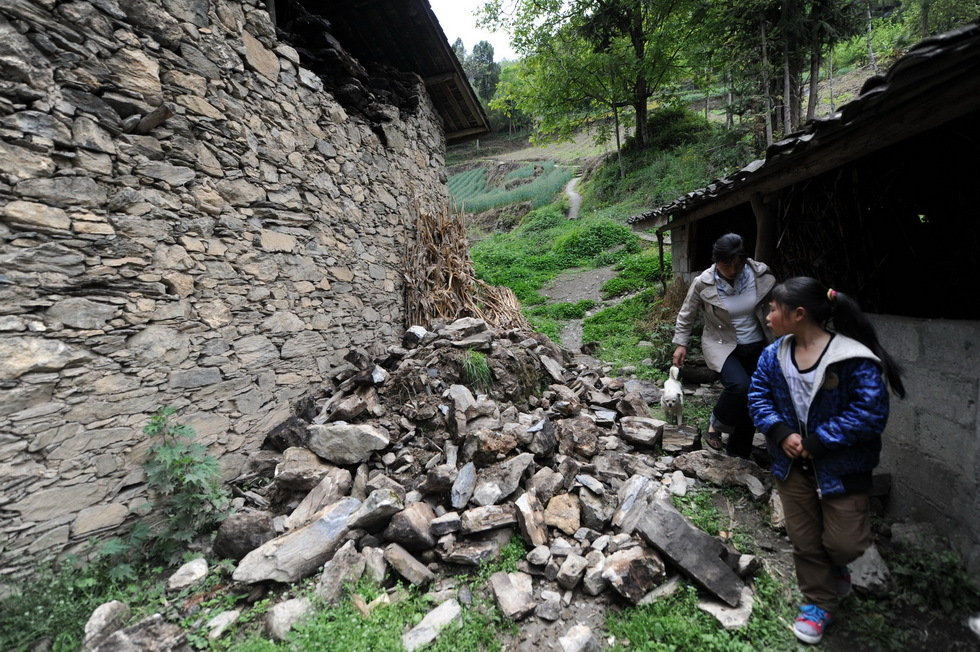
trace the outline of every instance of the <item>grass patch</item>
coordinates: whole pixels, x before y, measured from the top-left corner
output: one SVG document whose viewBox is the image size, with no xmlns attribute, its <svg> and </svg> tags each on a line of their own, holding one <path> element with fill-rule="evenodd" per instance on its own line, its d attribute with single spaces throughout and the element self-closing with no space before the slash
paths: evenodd
<svg viewBox="0 0 980 652">
<path fill-rule="evenodd" d="M 655 283 L 665 276 L 670 274 L 671 268 L 671 259 L 669 251 L 664 254 L 664 269 L 661 270 L 658 251 L 652 247 L 641 252 L 625 257 L 616 267 L 620 274 L 605 283 L 601 289 L 603 298 L 611 298 L 653 287 Z"/>
<path fill-rule="evenodd" d="M 614 249 L 613 257 L 621 258 L 639 250 L 639 240 L 627 226 L 608 220 L 599 219 L 568 221 L 558 205 L 552 204 L 528 213 L 519 225 L 511 233 L 498 233 L 474 245 L 471 252 L 477 275 L 488 283 L 510 287 L 525 306 L 546 302 L 538 292 L 544 284 L 566 269 L 595 266 L 606 263 L 608 253 Z"/>
<path fill-rule="evenodd" d="M 645 331 L 644 326 L 652 309 L 659 299 L 658 290 L 649 289 L 585 319 L 583 326 L 583 341 L 588 342 L 595 341 L 601 344 L 599 355 L 601 359 L 620 366 L 637 366 L 636 374 L 640 377 L 653 379 L 665 377 L 663 372 L 651 366 L 641 364 L 643 360 L 651 356 L 651 349 L 638 347 L 638 343 L 643 340 L 649 341 L 650 333 Z"/>
<path fill-rule="evenodd" d="M 489 392 L 493 384 L 493 377 L 485 355 L 477 351 L 470 350 L 466 355 L 462 363 L 462 371 L 467 384 L 485 392 Z"/>
</svg>

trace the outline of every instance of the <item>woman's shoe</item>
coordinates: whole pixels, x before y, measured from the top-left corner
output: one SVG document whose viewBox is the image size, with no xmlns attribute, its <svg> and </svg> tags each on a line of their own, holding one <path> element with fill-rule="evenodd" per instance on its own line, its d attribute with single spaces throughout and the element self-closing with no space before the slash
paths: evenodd
<svg viewBox="0 0 980 652">
<path fill-rule="evenodd" d="M 721 433 L 716 431 L 709 430 L 705 434 L 703 438 L 704 443 L 713 450 L 720 451 L 723 447 L 723 443 Z"/>
</svg>

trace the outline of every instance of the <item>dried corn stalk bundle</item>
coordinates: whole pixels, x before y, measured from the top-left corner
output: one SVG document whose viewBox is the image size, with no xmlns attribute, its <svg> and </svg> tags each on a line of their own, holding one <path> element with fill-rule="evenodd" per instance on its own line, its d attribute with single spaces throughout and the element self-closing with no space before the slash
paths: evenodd
<svg viewBox="0 0 980 652">
<path fill-rule="evenodd" d="M 482 319 L 493 328 L 532 330 L 521 312 L 519 302 L 509 288 L 492 286 L 476 278 L 468 250 L 466 234 L 461 221 L 446 210 L 440 215 L 419 211 L 416 223 L 416 240 L 406 248 L 405 303 L 406 326 L 431 324 L 431 320 L 439 318 L 451 321 L 463 317 L 474 317 Z"/>
</svg>

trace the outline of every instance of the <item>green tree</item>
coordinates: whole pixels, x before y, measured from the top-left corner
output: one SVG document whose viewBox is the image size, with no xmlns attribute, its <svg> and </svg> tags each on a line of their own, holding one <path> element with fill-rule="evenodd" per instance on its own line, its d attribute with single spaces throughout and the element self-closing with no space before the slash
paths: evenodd
<svg viewBox="0 0 980 652">
<path fill-rule="evenodd" d="M 487 40 L 477 42 L 467 60 L 469 68 L 472 72 L 472 82 L 478 96 L 487 103 L 493 96 L 500 78 L 501 69 L 499 64 L 494 61 L 494 48 Z"/>
<path fill-rule="evenodd" d="M 575 129 L 571 123 L 586 124 L 598 112 L 628 106 L 632 108 L 636 144 L 642 148 L 647 142 L 646 124 L 648 102 L 679 69 L 680 54 L 697 22 L 694 0 L 517 0 L 504 9 L 502 0 L 489 0 L 483 7 L 484 23 L 509 31 L 515 48 L 530 61 L 525 78 L 532 76 L 540 84 L 537 105 L 548 109 L 547 114 L 533 113 L 539 121 L 536 127 L 541 134 L 560 137 Z"/>
</svg>

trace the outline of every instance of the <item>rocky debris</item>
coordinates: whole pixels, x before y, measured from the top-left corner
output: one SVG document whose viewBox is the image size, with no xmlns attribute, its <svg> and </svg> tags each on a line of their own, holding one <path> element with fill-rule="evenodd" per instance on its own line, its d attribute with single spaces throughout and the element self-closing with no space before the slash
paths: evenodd
<svg viewBox="0 0 980 652">
<path fill-rule="evenodd" d="M 562 652 L 597 652 L 602 649 L 591 628 L 585 625 L 575 625 L 563 636 L 559 638 L 558 642 Z"/>
<path fill-rule="evenodd" d="M 193 585 L 206 577 L 208 572 L 208 564 L 206 559 L 202 558 L 198 558 L 184 564 L 168 578 L 167 587 L 168 591 L 176 591 Z"/>
<path fill-rule="evenodd" d="M 745 486 L 756 500 L 767 497 L 769 491 L 768 486 L 771 482 L 769 474 L 752 461 L 736 457 L 729 457 L 718 452 L 706 449 L 677 456 L 674 461 L 674 466 L 688 475 L 694 476 L 701 480 L 721 486 Z"/>
<path fill-rule="evenodd" d="M 872 544 L 860 557 L 849 564 L 852 586 L 859 591 L 879 598 L 887 596 L 891 589 L 891 574 L 889 569 L 876 546 Z"/>
<path fill-rule="evenodd" d="M 715 617 L 726 630 L 734 630 L 745 626 L 751 616 L 754 604 L 753 591 L 748 587 L 743 587 L 739 604 L 734 607 L 718 601 L 703 599 L 699 601 L 698 608 Z"/>
<path fill-rule="evenodd" d="M 266 616 L 266 631 L 274 640 L 283 641 L 294 626 L 298 622 L 312 611 L 312 601 L 308 598 L 294 598 L 278 603 L 270 608 Z"/>
<path fill-rule="evenodd" d="M 138 650 L 148 652 L 188 651 L 192 649 L 187 644 L 185 634 L 179 625 L 165 621 L 161 614 L 155 614 L 130 626 L 116 631 L 109 635 L 99 644 L 92 648 L 93 652 L 115 652 L 121 650 Z"/>
<path fill-rule="evenodd" d="M 130 618 L 131 610 L 129 606 L 119 601 L 114 600 L 98 606 L 89 618 L 84 627 L 83 650 L 90 650 L 98 646 L 103 640 L 116 631 Z"/>
<path fill-rule="evenodd" d="M 519 572 L 508 573 L 498 572 L 491 576 L 490 581 L 491 590 L 498 605 L 505 616 L 513 620 L 521 620 L 532 612 L 537 607 L 533 598 L 532 579 L 530 575 Z"/>
<path fill-rule="evenodd" d="M 656 586 L 662 582 L 665 576 L 665 565 L 658 555 L 641 547 L 635 547 L 617 551 L 605 558 L 601 575 L 615 591 L 635 605 Z"/>
<path fill-rule="evenodd" d="M 412 652 L 436 639 L 441 631 L 450 624 L 461 620 L 461 605 L 454 599 L 449 599 L 431 611 L 414 627 L 402 636 L 401 642 L 408 652 Z"/>
<path fill-rule="evenodd" d="M 354 583 L 361 578 L 365 571 L 366 562 L 364 556 L 357 551 L 353 541 L 347 541 L 323 567 L 319 582 L 316 588 L 316 595 L 327 604 L 337 604 L 342 594 L 344 583 Z"/>
<path fill-rule="evenodd" d="M 213 551 L 218 558 L 239 561 L 250 552 L 276 537 L 276 532 L 273 522 L 273 515 L 266 511 L 248 510 L 232 514 L 222 522 L 217 531 L 213 545 Z"/>
<path fill-rule="evenodd" d="M 398 574 L 411 584 L 418 586 L 423 586 L 432 582 L 435 578 L 434 574 L 397 543 L 391 543 L 384 550 L 384 559 Z"/>
</svg>

